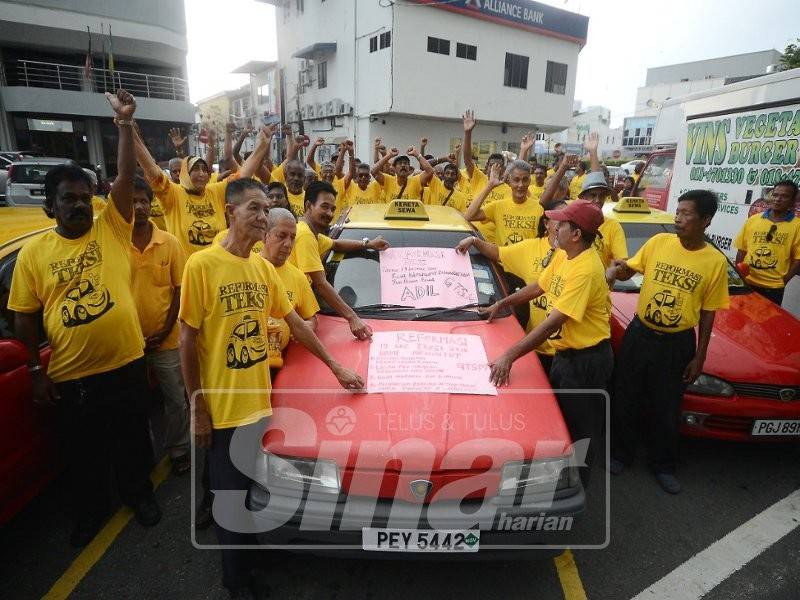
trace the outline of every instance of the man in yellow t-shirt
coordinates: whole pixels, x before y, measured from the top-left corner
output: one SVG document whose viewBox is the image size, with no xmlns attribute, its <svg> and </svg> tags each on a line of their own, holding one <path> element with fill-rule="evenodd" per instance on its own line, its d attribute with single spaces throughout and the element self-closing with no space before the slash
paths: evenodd
<svg viewBox="0 0 800 600">
<path fill-rule="evenodd" d="M 143 178 L 135 177 L 133 195 L 134 223 L 131 250 L 131 263 L 132 269 L 131 288 L 143 335 L 145 339 L 145 356 L 148 366 L 157 378 L 164 400 L 165 432 L 165 449 L 171 460 L 173 474 L 185 474 L 190 469 L 188 408 L 185 399 L 185 390 L 180 369 L 177 316 L 180 299 L 180 288 L 185 256 L 177 239 L 167 232 L 159 229 L 149 220 L 153 196 L 152 190 Z"/>
<path fill-rule="evenodd" d="M 771 193 L 771 208 L 760 214 L 753 215 L 744 224 L 734 242 L 737 252 L 736 263 L 746 263 L 749 267 L 749 272 L 745 278 L 749 285 L 758 293 L 780 306 L 782 302 L 785 286 L 800 270 L 800 218 L 796 217 L 794 208 L 797 196 L 798 186 L 791 179 L 777 183 Z"/>
<path fill-rule="evenodd" d="M 575 174 L 572 178 L 569 184 L 569 192 L 571 200 L 580 197 L 581 190 L 587 173 L 587 164 L 583 161 L 579 161 L 575 168 Z"/>
<path fill-rule="evenodd" d="M 196 445 L 207 449 L 210 482 L 215 502 L 231 510 L 234 502 L 245 512 L 244 497 L 251 484 L 248 474 L 254 473 L 267 418 L 271 414 L 267 343 L 268 317 L 284 319 L 293 337 L 325 363 L 345 389 L 360 390 L 364 381 L 355 373 L 343 367 L 331 357 L 314 333 L 292 308 L 284 286 L 273 265 L 251 251 L 252 245 L 264 236 L 267 219 L 267 200 L 260 183 L 246 177 L 232 182 L 226 190 L 226 213 L 230 222 L 230 234 L 220 243 L 189 257 L 184 271 L 179 316 L 181 321 L 180 350 L 183 373 L 190 399 Z M 248 585 L 249 571 L 246 559 L 239 550 L 223 549 L 223 585 L 234 594 Z M 229 530 L 217 523 L 216 529 L 220 546 L 253 544 L 254 535 Z M 238 429 L 236 445 L 231 444 Z"/>
<path fill-rule="evenodd" d="M 694 382 L 703 369 L 716 311 L 729 306 L 727 264 L 724 254 L 704 240 L 704 233 L 717 211 L 718 203 L 716 195 L 708 190 L 691 190 L 678 197 L 675 221 L 676 234 L 658 234 L 647 241 L 634 256 L 626 261 L 617 261 L 606 271 L 609 281 L 630 279 L 635 272 L 643 274 L 636 315 L 626 330 L 618 356 L 620 367 L 615 378 L 616 386 L 612 411 L 612 473 L 618 474 L 633 460 L 637 438 L 647 439 L 648 464 L 663 489 L 675 495 L 682 489 L 675 475 L 680 406 L 686 386 Z M 698 325 L 699 333 L 696 340 L 695 329 Z"/>
<path fill-rule="evenodd" d="M 335 210 L 335 189 L 328 182 L 313 182 L 306 191 L 306 213 L 298 223 L 296 237 L 289 261 L 308 277 L 314 290 L 340 316 L 348 321 L 351 331 L 356 338 L 364 340 L 372 337 L 372 330 L 339 295 L 326 278 L 321 258 L 333 248 L 338 252 L 379 251 L 388 247 L 387 242 L 380 236 L 373 239 L 353 240 L 333 240 L 323 233 L 328 230 Z"/>
<path fill-rule="evenodd" d="M 546 293 L 552 296 L 553 303 L 548 316 L 519 342 L 490 364 L 492 381 L 498 386 L 508 382 L 512 365 L 517 359 L 549 340 L 555 352 L 549 375 L 573 442 L 588 440 L 585 468 L 580 469 L 584 486 L 588 485 L 589 472 L 602 431 L 605 397 L 596 390 L 606 390 L 612 374 L 613 354 L 610 342 L 610 298 L 603 267 L 597 254 L 591 247 L 603 218 L 602 212 L 592 203 L 578 199 L 565 208 L 545 212 L 547 218 L 558 222 L 557 241 L 565 259 L 555 259 L 542 271 L 536 284 L 528 286 L 495 304 L 489 310 L 491 316 L 500 308 L 531 300 Z M 586 390 L 580 393 L 560 393 L 559 390 Z"/>
<path fill-rule="evenodd" d="M 542 165 L 536 165 L 533 169 L 533 179 L 529 188 L 529 193 L 530 197 L 538 201 L 539 201 L 545 190 L 545 182 L 547 174 L 546 168 Z"/>
<path fill-rule="evenodd" d="M 290 305 L 312 330 L 316 330 L 316 314 L 320 309 L 306 275 L 287 260 L 291 254 L 296 236 L 297 226 L 296 220 L 290 211 L 277 208 L 269 211 L 265 240 L 261 256 L 272 264 L 284 285 Z M 284 320 L 270 317 L 268 324 L 268 336 L 269 368 L 274 369 L 282 367 L 284 362 L 283 353 L 290 340 L 289 328 Z"/>
<path fill-rule="evenodd" d="M 385 203 L 398 198 L 407 199 L 422 199 L 423 189 L 434 177 L 434 171 L 430 164 L 413 146 L 407 149 L 407 155 L 399 155 L 398 148 L 391 148 L 376 164 L 372 169 L 371 173 L 383 190 Z M 417 159 L 423 171 L 417 175 L 413 175 L 413 168 L 410 163 L 409 155 Z M 394 168 L 395 176 L 384 173 L 385 166 L 391 161 Z"/>
<path fill-rule="evenodd" d="M 268 125 L 260 131 L 256 141 L 256 147 L 237 173 L 217 183 L 209 183 L 209 167 L 202 158 L 193 155 L 182 160 L 180 184 L 173 183 L 158 166 L 142 141 L 137 135 L 135 139 L 137 158 L 147 180 L 163 210 L 168 231 L 178 239 L 187 257 L 196 251 L 211 245 L 216 234 L 226 227 L 224 212 L 224 197 L 226 186 L 237 178 L 251 178 L 260 165 L 270 146 L 270 139 L 278 127 Z"/>
<path fill-rule="evenodd" d="M 56 228 L 26 243 L 18 254 L 7 307 L 15 312 L 15 333 L 29 351 L 28 367 L 34 403 L 56 408 L 58 433 L 64 444 L 58 458 L 66 468 L 65 478 L 69 507 L 77 519 L 70 541 L 73 546 L 85 546 L 102 526 L 111 507 L 109 472 L 112 463 L 121 500 L 133 508 L 137 521 L 146 526 L 155 525 L 162 517 L 149 480 L 151 449 L 148 420 L 146 368 L 143 356 L 144 343 L 130 286 L 130 251 L 133 216 L 132 202 L 135 167 L 132 119 L 136 106 L 133 96 L 121 89 L 115 95 L 105 94 L 114 110 L 119 133 L 117 156 L 118 174 L 111 189 L 111 202 L 97 218 L 93 220 L 91 182 L 84 170 L 73 164 L 57 165 L 45 177 L 45 212 L 56 220 Z M 47 369 L 40 363 L 40 321 L 52 353 Z"/>
<path fill-rule="evenodd" d="M 455 164 L 449 162 L 444 164 L 441 170 L 442 176 L 441 180 L 437 175 L 433 177 L 425 190 L 424 199 L 425 204 L 440 206 L 449 206 L 464 214 L 468 206 L 466 195 L 456 189 L 459 172 Z"/>
<path fill-rule="evenodd" d="M 491 175 L 486 187 L 471 203 L 464 217 L 471 221 L 494 222 L 496 230 L 496 240 L 500 247 L 536 237 L 539 221 L 544 211 L 540 202 L 530 197 L 528 190 L 530 183 L 530 166 L 527 162 L 516 160 L 509 165 L 507 178 L 513 194 L 511 198 L 506 198 L 484 205 L 491 191 L 502 184 L 502 175 L 497 164 L 492 167 Z"/>
</svg>

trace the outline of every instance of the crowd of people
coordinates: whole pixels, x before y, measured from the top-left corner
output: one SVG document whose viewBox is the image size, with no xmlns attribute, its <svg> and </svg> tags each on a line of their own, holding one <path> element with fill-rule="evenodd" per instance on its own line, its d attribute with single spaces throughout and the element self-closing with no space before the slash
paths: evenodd
<svg viewBox="0 0 800 600">
<path fill-rule="evenodd" d="M 535 351 L 556 389 L 586 390 L 585 394 L 557 394 L 572 439 L 591 439 L 588 464 L 602 431 L 605 407 L 591 389 L 612 391 L 612 473 L 620 474 L 633 458 L 638 436 L 646 440 L 648 463 L 663 490 L 678 494 L 681 485 L 675 477 L 679 404 L 685 388 L 702 372 L 716 311 L 728 307 L 727 261 L 703 236 L 717 210 L 717 196 L 703 189 L 680 195 L 673 234 L 657 234 L 630 258 L 621 223 L 603 215 L 602 205 L 630 192 L 639 173 L 617 187 L 598 158 L 596 134 L 587 140 L 588 163 L 560 152 L 551 166 L 532 159 L 533 135 L 522 137 L 518 159 L 492 153 L 481 170 L 471 153 L 475 114 L 463 114 L 463 143 L 439 159 L 423 152 L 427 140 L 403 153 L 375 139 L 371 164 L 357 160 L 353 142 L 342 142 L 331 162 L 315 162 L 323 137 L 309 144 L 304 163 L 299 158 L 305 138 L 290 136 L 284 162 L 271 164 L 269 152 L 276 124 L 238 135 L 228 127 L 221 157 L 187 155 L 180 130 L 170 132 L 178 154 L 164 169 L 153 159 L 135 125 L 135 99 L 123 89 L 108 97 L 118 130 L 118 170 L 106 202 L 96 203 L 96 185 L 76 163 L 55 167 L 46 176 L 44 209 L 57 226 L 24 246 L 16 263 L 8 307 L 16 313 L 16 334 L 30 350 L 29 370 L 36 402 L 55 407 L 75 525 L 70 542 L 85 546 L 103 525 L 111 506 L 107 474 L 113 465 L 120 497 L 143 526 L 156 525 L 162 516 L 148 474 L 155 458 L 149 432 L 148 371 L 158 381 L 165 405 L 165 450 L 177 475 L 190 470 L 190 443 L 205 449 L 204 498 L 197 512 L 197 526 L 211 523 L 211 490 L 247 490 L 250 480 L 229 453 L 235 430 L 245 429 L 258 441 L 271 413 L 269 390 L 290 338 L 305 346 L 328 368 L 346 391 L 362 392 L 365 380 L 333 358 L 315 334 L 319 298 L 346 320 L 355 339 L 368 340 L 373 331 L 326 279 L 322 259 L 330 250 L 345 253 L 388 248 L 382 236 L 358 241 L 329 238 L 330 224 L 352 206 L 410 198 L 455 209 L 475 225 L 476 234 L 461 241 L 457 251 L 476 250 L 525 282 L 517 291 L 484 310 L 490 322 L 505 308 L 528 306 L 525 336 L 490 363 L 490 378 L 495 385 L 507 384 L 514 361 Z M 787 180 L 776 185 L 771 210 L 749 219 L 737 240 L 738 262 L 752 263 L 750 250 L 761 237 L 781 244 L 775 263 L 751 276 L 756 290 L 777 303 L 785 283 L 800 270 L 800 229 L 792 214 L 798 186 Z M 640 273 L 642 281 L 637 315 L 628 327 L 616 360 L 626 368 L 615 370 L 610 338 L 610 285 Z M 248 581 L 247 555 L 240 550 L 223 550 L 223 584 L 234 594 L 245 593 Z M 672 286 L 682 311 L 676 323 L 655 321 L 644 304 L 664 284 Z M 268 348 L 262 355 L 230 347 L 229 339 L 250 336 L 255 331 L 267 332 Z M 215 527 L 222 545 L 249 544 L 252 536 Z M 39 360 L 41 318 L 53 353 L 46 368 Z M 254 152 L 239 157 L 244 138 L 255 132 Z M 235 390 L 264 390 L 259 394 L 241 394 Z"/>
</svg>

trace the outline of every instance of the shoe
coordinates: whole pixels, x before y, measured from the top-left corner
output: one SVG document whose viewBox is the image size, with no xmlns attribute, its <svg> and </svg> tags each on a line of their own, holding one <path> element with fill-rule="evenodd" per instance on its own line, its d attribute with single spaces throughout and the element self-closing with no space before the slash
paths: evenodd
<svg viewBox="0 0 800 600">
<path fill-rule="evenodd" d="M 80 518 L 76 524 L 69 538 L 70 545 L 76 548 L 80 548 L 84 547 L 93 540 L 102 527 L 105 521 L 105 516 L 90 515 Z"/>
<path fill-rule="evenodd" d="M 206 494 L 198 506 L 195 515 L 195 530 L 203 530 L 208 528 L 213 523 L 212 510 L 212 504 L 213 500 L 210 494 Z"/>
<path fill-rule="evenodd" d="M 609 472 L 613 475 L 619 475 L 623 473 L 625 466 L 623 462 L 615 458 L 611 458 L 609 462 L 608 468 Z"/>
<path fill-rule="evenodd" d="M 662 489 L 668 493 L 673 494 L 679 494 L 681 490 L 681 485 L 677 479 L 673 474 L 665 473 L 656 473 L 655 476 Z"/>
<path fill-rule="evenodd" d="M 150 494 L 139 502 L 134 508 L 134 514 L 136 519 L 142 526 L 149 527 L 153 526 L 160 522 L 162 515 L 160 508 L 155 499 L 154 495 Z"/>
<path fill-rule="evenodd" d="M 173 458 L 171 458 L 171 471 L 174 476 L 184 475 L 190 471 L 191 468 L 190 455 L 188 452 L 184 454 Z"/>
</svg>

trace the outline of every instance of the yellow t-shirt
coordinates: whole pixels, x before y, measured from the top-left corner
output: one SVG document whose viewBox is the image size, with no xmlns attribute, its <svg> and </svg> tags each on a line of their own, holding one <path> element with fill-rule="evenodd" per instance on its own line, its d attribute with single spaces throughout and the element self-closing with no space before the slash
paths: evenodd
<svg viewBox="0 0 800 600">
<path fill-rule="evenodd" d="M 577 199 L 581 191 L 584 179 L 585 179 L 586 175 L 578 175 L 574 176 L 570 182 L 569 187 L 569 194 L 571 199 Z"/>
<path fill-rule="evenodd" d="M 309 319 L 319 311 L 319 306 L 306 276 L 296 267 L 287 261 L 281 266 L 275 269 L 284 285 L 289 303 L 299 316 L 305 320 Z M 283 366 L 283 351 L 288 344 L 291 336 L 289 328 L 285 320 L 268 317 L 268 340 L 269 368 L 279 368 Z"/>
<path fill-rule="evenodd" d="M 167 230 L 178 239 L 187 257 L 196 251 L 211 245 L 216 234 L 227 227 L 225 219 L 225 192 L 228 182 L 238 177 L 233 175 L 220 182 L 207 184 L 202 195 L 192 194 L 180 185 L 174 183 L 162 174 L 158 180 L 150 182 L 155 195 L 163 209 Z"/>
<path fill-rule="evenodd" d="M 301 220 L 297 224 L 297 231 L 294 245 L 290 256 L 288 260 L 303 273 L 306 274 L 325 270 L 320 259 L 333 247 L 333 240 L 324 234 L 319 234 L 315 236 L 307 223 Z"/>
<path fill-rule="evenodd" d="M 154 194 L 151 204 L 151 210 L 150 219 L 157 227 L 163 231 L 167 231 L 166 221 L 165 221 L 163 208 L 157 199 Z"/>
<path fill-rule="evenodd" d="M 488 195 L 484 201 L 484 208 L 488 203 L 503 200 L 511 200 L 513 197 L 513 192 L 510 186 L 503 182 L 502 184 L 494 188 Z M 483 189 L 487 187 L 488 183 L 488 176 L 482 171 L 475 167 L 470 183 L 473 198 L 478 196 Z"/>
<path fill-rule="evenodd" d="M 372 180 L 364 191 L 352 180 L 342 195 L 342 209 L 361 204 L 380 204 L 385 203 L 385 196 L 382 186 L 376 180 Z"/>
<path fill-rule="evenodd" d="M 563 251 L 551 247 L 547 237 L 524 240 L 517 244 L 499 247 L 499 260 L 505 271 L 520 277 L 528 285 L 537 282 L 542 271 L 555 259 L 557 254 L 563 254 Z M 531 331 L 545 319 L 549 311 L 548 306 L 552 307 L 552 297 L 545 293 L 530 302 L 530 317 L 525 329 L 526 333 Z M 547 340 L 535 350 L 541 354 L 554 355 L 554 350 L 548 339 Z"/>
<path fill-rule="evenodd" d="M 449 206 L 456 209 L 463 214 L 466 210 L 468 206 L 466 195 L 454 188 L 452 191 L 446 188 L 442 181 L 437 177 L 434 176 L 425 190 L 424 197 L 424 203 L 437 206 Z"/>
<path fill-rule="evenodd" d="M 456 189 L 466 195 L 466 206 L 468 208 L 475 196 L 485 187 L 487 179 L 484 173 L 475 167 L 473 171 L 473 178 L 469 177 L 466 169 L 462 169 L 459 180 L 456 185 Z M 471 224 L 480 232 L 484 239 L 492 243 L 496 242 L 496 231 L 495 224 L 491 222 L 472 221 Z M 484 207 L 490 200 L 488 199 L 484 201 Z"/>
<path fill-rule="evenodd" d="M 536 237 L 538 224 L 544 212 L 543 208 L 539 201 L 530 197 L 520 204 L 509 198 L 492 203 L 488 205 L 484 204 L 482 208 L 487 221 L 494 222 L 496 229 L 496 237 L 498 245 L 502 246 L 520 242 L 525 239 L 530 239 Z"/>
<path fill-rule="evenodd" d="M 214 238 L 212 243 L 215 245 L 219 245 L 226 237 L 229 231 L 229 228 L 225 228 L 225 229 L 219 232 Z M 260 254 L 263 249 L 264 245 L 263 239 L 255 243 L 251 249 L 251 253 Z"/>
<path fill-rule="evenodd" d="M 130 250 L 133 221 L 126 222 L 115 207 L 108 206 L 94 221 L 90 230 L 80 238 L 68 239 L 51 230 L 25 244 L 19 252 L 12 280 L 8 308 L 21 313 L 33 313 L 43 310 L 44 329 L 52 351 L 48 374 L 53 381 L 61 382 L 106 372 L 119 368 L 143 356 L 144 343 L 130 286 L 131 272 Z"/>
<path fill-rule="evenodd" d="M 383 174 L 384 181 L 382 186 L 384 197 L 384 202 L 388 203 L 393 200 L 398 198 L 402 186 L 399 184 L 396 176 Z M 419 174 L 408 177 L 407 182 L 402 194 L 402 199 L 422 199 L 423 192 L 421 182 L 421 175 Z M 351 187 L 355 184 L 351 183 Z"/>
<path fill-rule="evenodd" d="M 652 329 L 665 332 L 680 332 L 698 325 L 701 310 L 712 311 L 729 307 L 727 262 L 723 254 L 709 243 L 701 249 L 692 251 L 685 249 L 676 234 L 662 233 L 650 238 L 627 263 L 630 268 L 644 275 L 640 292 L 637 311 L 639 319 Z"/>
<path fill-rule="evenodd" d="M 535 179 L 532 179 L 532 182 L 528 189 L 529 191 L 529 198 L 535 199 L 536 201 L 540 201 L 541 197 L 545 190 L 545 185 L 540 186 L 536 183 Z"/>
<path fill-rule="evenodd" d="M 219 180 L 219 173 L 215 171 L 212 171 L 209 175 L 209 183 L 217 183 Z"/>
<path fill-rule="evenodd" d="M 92 197 L 92 202 L 93 212 L 95 217 L 99 215 L 106 208 L 107 204 L 105 199 L 96 195 Z"/>
<path fill-rule="evenodd" d="M 268 317 L 283 318 L 292 311 L 284 286 L 273 265 L 252 252 L 248 258 L 237 257 L 217 244 L 203 251 L 193 254 L 187 261 L 183 275 L 179 316 L 182 321 L 199 331 L 197 338 L 197 353 L 202 390 L 210 390 L 204 393 L 214 429 L 229 428 L 252 423 L 272 413 L 270 402 L 270 377 L 266 362 L 268 358 L 267 340 Z"/>
<path fill-rule="evenodd" d="M 287 191 L 289 206 L 291 211 L 295 216 L 298 219 L 303 216 L 305 212 L 305 208 L 304 191 L 299 194 L 294 194 L 290 192 L 287 187 Z"/>
<path fill-rule="evenodd" d="M 285 184 L 285 176 L 283 166 L 283 164 L 280 164 L 271 171 L 270 174 L 271 181 L 275 181 L 280 182 Z"/>
<path fill-rule="evenodd" d="M 785 287 L 783 279 L 794 260 L 800 259 L 800 219 L 793 215 L 790 221 L 773 222 L 762 213 L 754 215 L 747 220 L 734 241 L 735 248 L 746 252 L 744 262 L 750 266 L 750 271 L 746 279 L 751 284 L 760 287 L 776 289 Z M 770 242 L 766 240 L 771 229 Z"/>
<path fill-rule="evenodd" d="M 554 309 L 569 317 L 559 330 L 549 338 L 555 351 L 588 348 L 610 338 L 610 297 L 609 290 L 605 277 L 605 270 L 596 252 L 590 247 L 571 260 L 567 259 L 566 253 L 559 252 L 539 276 L 539 285 L 548 295 L 552 296 L 552 306 L 548 306 L 548 314 Z"/>
<path fill-rule="evenodd" d="M 131 261 L 132 271 L 131 288 L 143 335 L 146 338 L 159 332 L 163 326 L 173 297 L 174 289 L 180 287 L 184 265 L 186 258 L 178 240 L 172 235 L 153 226 L 151 241 L 141 253 L 131 242 Z M 179 328 L 176 320 L 174 326 L 158 350 L 170 350 L 178 347 Z"/>
<path fill-rule="evenodd" d="M 603 222 L 599 228 L 600 235 L 596 236 L 593 246 L 598 253 L 604 266 L 609 266 L 612 259 L 618 260 L 628 257 L 628 252 L 625 234 L 621 224 L 616 219 L 606 216 Z"/>
</svg>

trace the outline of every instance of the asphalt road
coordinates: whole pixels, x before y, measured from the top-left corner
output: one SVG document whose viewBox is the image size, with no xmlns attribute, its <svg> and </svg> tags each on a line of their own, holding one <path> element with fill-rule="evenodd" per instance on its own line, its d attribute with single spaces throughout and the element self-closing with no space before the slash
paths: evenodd
<svg viewBox="0 0 800 600">
<path fill-rule="evenodd" d="M 731 444 L 687 439 L 683 444 L 680 474 L 685 491 L 677 497 L 663 493 L 641 463 L 611 481 L 611 542 L 605 550 L 574 550 L 577 577 L 563 582 L 554 559 L 461 562 L 331 559 L 304 555 L 260 556 L 264 569 L 258 582 L 262 597 L 299 599 L 448 598 L 622 599 L 635 597 L 685 562 L 800 487 L 800 445 Z M 144 529 L 131 519 L 115 537 L 111 532 L 106 551 L 80 553 L 68 546 L 69 526 L 59 505 L 59 486 L 57 481 L 0 531 L 0 598 L 18 599 L 57 597 L 74 588 L 71 597 L 91 599 L 164 598 L 214 599 L 227 597 L 220 585 L 219 555 L 215 551 L 194 549 L 190 536 L 190 479 L 186 477 L 167 477 L 156 491 L 165 516 L 156 528 Z M 744 599 L 794 600 L 800 596 L 800 528 L 795 529 L 724 580 L 705 597 L 715 600 Z M 603 500 L 594 503 L 588 516 L 596 523 L 602 538 Z M 197 533 L 200 543 L 215 543 L 212 530 Z M 88 558 L 98 560 L 82 575 L 79 568 Z M 606 475 L 602 470 L 593 474 L 593 487 Z M 701 576 L 706 568 L 705 562 L 693 563 Z M 800 503 L 792 509 L 800 520 Z"/>
</svg>

